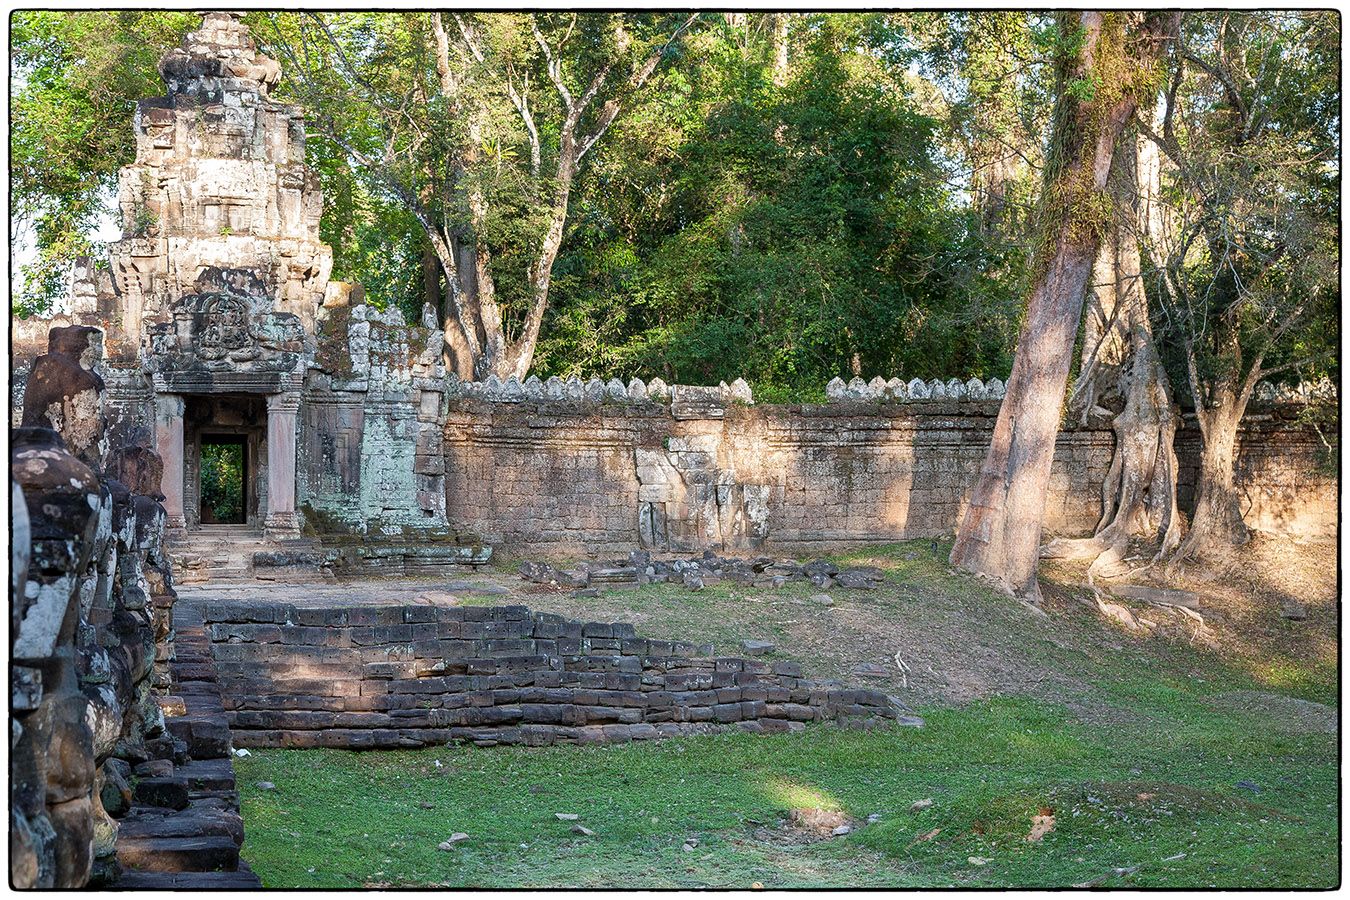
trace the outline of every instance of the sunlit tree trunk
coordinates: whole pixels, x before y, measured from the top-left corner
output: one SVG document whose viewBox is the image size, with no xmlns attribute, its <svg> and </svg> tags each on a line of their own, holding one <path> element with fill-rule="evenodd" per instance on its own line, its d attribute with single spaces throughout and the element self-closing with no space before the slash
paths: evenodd
<svg viewBox="0 0 1350 900">
<path fill-rule="evenodd" d="M 1145 143 L 1129 137 L 1118 151 L 1110 183 L 1116 213 L 1098 254 L 1088 298 L 1092 307 L 1085 322 L 1081 370 L 1068 404 L 1070 417 L 1085 425 L 1093 415 L 1110 414 L 1098 401 L 1120 404 L 1111 421 L 1116 441 L 1111 467 L 1103 484 L 1103 515 L 1092 538 L 1053 541 L 1042 550 L 1042 557 L 1092 557 L 1092 574 L 1120 574 L 1130 538 L 1158 541 L 1158 555 L 1170 553 L 1179 541 L 1180 525 L 1176 511 L 1176 459 L 1173 443 L 1178 421 L 1166 375 L 1156 350 L 1141 269 L 1139 234 L 1145 223 L 1146 208 L 1138 199 L 1154 189 L 1139 180 L 1152 170 L 1138 161 Z"/>
<path fill-rule="evenodd" d="M 1058 100 L 1041 211 L 1043 234 L 1027 311 L 1005 397 L 993 430 L 991 445 L 959 529 L 951 556 L 953 566 L 986 576 L 1005 591 L 1033 603 L 1040 602 L 1036 574 L 1046 496 L 1066 384 L 1086 289 L 1107 223 L 1102 214 L 1114 149 L 1162 45 L 1164 22 L 1154 13 L 1145 17 L 1145 26 L 1126 36 L 1128 13 L 1060 13 L 1060 34 L 1082 34 L 1076 53 L 1061 58 Z M 1085 96 L 1084 83 L 1095 86 L 1090 96 Z"/>
</svg>

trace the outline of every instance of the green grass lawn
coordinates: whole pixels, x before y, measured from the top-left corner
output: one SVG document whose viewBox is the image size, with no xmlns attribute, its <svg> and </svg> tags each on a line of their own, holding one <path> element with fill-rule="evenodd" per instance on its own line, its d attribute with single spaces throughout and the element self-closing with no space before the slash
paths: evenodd
<svg viewBox="0 0 1350 900">
<path fill-rule="evenodd" d="M 440 748 L 412 752 L 258 751 L 237 762 L 247 836 L 243 854 L 269 887 L 350 888 L 368 884 L 506 887 L 597 887 L 1064 886 L 1104 878 L 1105 886 L 1325 888 L 1338 884 L 1338 754 L 1335 734 L 1290 731 L 1252 711 L 1220 710 L 1205 700 L 1216 691 L 1247 682 L 1246 675 L 1217 671 L 1202 681 L 1156 669 L 1108 668 L 1095 684 L 1121 711 L 1123 724 L 1086 726 L 1054 705 L 1023 698 L 1000 698 L 959 708 L 925 708 L 926 728 L 852 733 L 824 725 L 777 737 L 731 734 L 601 748 Z M 779 822 L 797 807 L 839 809 L 860 820 L 879 812 L 881 820 L 840 838 L 794 844 Z M 1039 808 L 1052 808 L 1056 827 L 1038 844 L 1024 839 Z M 576 813 L 595 836 L 578 835 L 554 813 Z M 448 852 L 436 849 L 454 831 L 470 835 Z M 933 805 L 914 813 L 912 803 L 928 797 Z"/>
</svg>

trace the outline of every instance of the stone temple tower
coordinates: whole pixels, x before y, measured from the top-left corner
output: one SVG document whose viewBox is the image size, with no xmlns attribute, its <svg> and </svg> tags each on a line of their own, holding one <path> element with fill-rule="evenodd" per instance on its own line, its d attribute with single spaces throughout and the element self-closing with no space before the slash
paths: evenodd
<svg viewBox="0 0 1350 900">
<path fill-rule="evenodd" d="M 304 165 L 305 135 L 300 108 L 268 99 L 281 71 L 276 62 L 257 51 L 247 28 L 231 13 L 206 12 L 201 27 L 159 62 L 168 96 L 141 101 L 135 117 L 137 160 L 121 171 L 119 195 L 124 237 L 110 249 L 112 274 L 120 306 L 123 334 L 107 338 L 109 360 L 138 352 L 153 383 L 156 442 L 166 462 L 165 492 L 171 527 L 185 524 L 182 490 L 184 396 L 195 396 L 205 408 L 197 418 L 212 419 L 222 404 L 233 408 L 236 428 L 249 428 L 252 408 L 266 403 L 266 447 L 250 448 L 257 465 L 266 462 L 269 475 L 252 504 L 265 512 L 267 531 L 282 535 L 295 532 L 295 429 L 305 359 L 313 356 L 315 317 L 329 283 L 332 250 L 318 239 L 322 202 L 316 175 Z"/>
<path fill-rule="evenodd" d="M 220 544 L 232 559 L 252 546 L 269 548 L 263 555 L 295 557 L 318 539 L 327 554 L 379 559 L 383 568 L 479 559 L 475 540 L 447 527 L 442 434 L 447 410 L 440 330 L 407 321 L 387 297 L 366 304 L 364 291 L 330 279 L 333 253 L 319 238 L 323 201 L 317 176 L 306 165 L 303 111 L 270 96 L 282 73 L 277 62 L 259 52 L 244 23 L 234 14 L 208 11 L 197 29 L 159 62 L 167 95 L 139 102 L 135 113 L 136 159 L 119 173 L 122 238 L 110 246 L 107 268 L 90 263 L 77 270 L 67 313 L 14 322 L 15 385 L 20 397 L 34 358 L 47 351 L 47 331 L 58 324 L 93 326 L 113 447 L 152 442 L 164 461 L 162 488 L 169 527 L 188 549 Z M 231 503 L 220 503 L 220 458 L 240 461 L 229 469 Z M 288 540 L 287 554 L 272 553 L 276 539 Z"/>
</svg>

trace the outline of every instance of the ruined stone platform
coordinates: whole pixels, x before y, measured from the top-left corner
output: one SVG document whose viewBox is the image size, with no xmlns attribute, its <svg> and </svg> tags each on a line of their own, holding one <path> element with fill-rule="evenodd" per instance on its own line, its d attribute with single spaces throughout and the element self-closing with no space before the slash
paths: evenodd
<svg viewBox="0 0 1350 900">
<path fill-rule="evenodd" d="M 410 748 L 464 741 L 478 746 L 612 743 L 710 733 L 735 728 L 757 733 L 798 731 L 815 722 L 862 728 L 922 725 L 897 699 L 880 692 L 804 678 L 799 662 L 713 657 L 711 645 L 642 639 L 631 624 L 572 621 L 517 605 L 489 606 L 370 603 L 281 603 L 254 599 L 205 602 L 201 607 L 219 675 L 221 697 L 236 745 L 254 747 Z"/>
</svg>

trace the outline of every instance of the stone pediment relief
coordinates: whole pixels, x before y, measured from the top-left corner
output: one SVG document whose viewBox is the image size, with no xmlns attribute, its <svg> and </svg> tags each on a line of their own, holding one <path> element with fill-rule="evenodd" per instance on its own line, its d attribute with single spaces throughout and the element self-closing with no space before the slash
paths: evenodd
<svg viewBox="0 0 1350 900">
<path fill-rule="evenodd" d="M 257 371 L 293 371 L 305 347 L 305 333 L 301 320 L 294 314 L 275 311 L 270 289 L 254 270 L 206 268 L 196 281 L 196 292 L 185 294 L 170 305 L 171 321 L 158 324 L 150 330 L 150 370 L 160 372 L 195 369 Z"/>
</svg>

